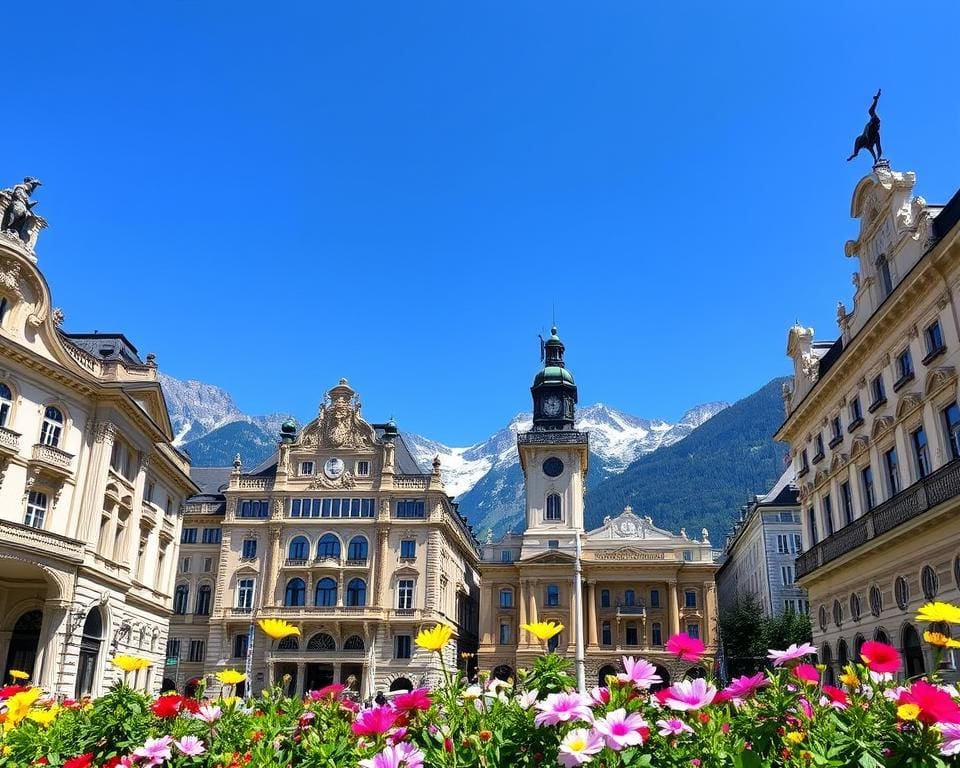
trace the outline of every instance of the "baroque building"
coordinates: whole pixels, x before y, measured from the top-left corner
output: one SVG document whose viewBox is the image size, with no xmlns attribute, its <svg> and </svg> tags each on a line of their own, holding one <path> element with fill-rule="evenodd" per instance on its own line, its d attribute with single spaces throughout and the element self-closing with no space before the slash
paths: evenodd
<svg viewBox="0 0 960 768">
<path fill-rule="evenodd" d="M 796 584 L 795 561 L 802 548 L 800 512 L 793 468 L 789 467 L 770 491 L 762 495 L 756 495 L 742 508 L 739 519 L 728 537 L 716 579 L 719 610 L 721 614 L 733 608 L 739 595 L 750 594 L 756 598 L 766 616 L 771 617 L 789 611 L 808 613 L 809 607 L 806 592 Z"/>
<path fill-rule="evenodd" d="M 575 656 L 577 627 L 583 627 L 586 685 L 604 684 L 607 675 L 621 671 L 621 656 L 641 654 L 655 663 L 664 682 L 692 670 L 663 650 L 668 637 L 681 631 L 700 638 L 707 646 L 709 664 L 716 648 L 716 602 L 713 551 L 705 529 L 698 540 L 657 528 L 650 518 L 636 516 L 629 507 L 594 530 L 584 531 L 584 490 L 589 458 L 589 434 L 573 429 L 578 388 L 564 361 L 565 348 L 555 327 L 544 345 L 545 363 L 531 387 L 534 410 L 533 429 L 517 435 L 518 447 L 525 483 L 525 529 L 482 546 L 479 665 L 505 680 L 519 668 L 529 668 L 544 648 L 519 626 L 538 621 L 557 621 L 565 628 L 548 643 L 550 648 L 571 657 Z M 577 563 L 579 559 L 583 609 L 578 618 L 576 610 Z"/>
<path fill-rule="evenodd" d="M 0 658 L 8 681 L 11 668 L 25 671 L 49 692 L 69 697 L 101 694 L 123 674 L 108 663 L 115 654 L 132 654 L 151 659 L 155 666 L 127 676 L 129 682 L 146 691 L 159 692 L 171 605 L 183 500 L 198 489 L 188 477 L 189 461 L 171 445 L 173 433 L 152 354 L 143 360 L 123 334 L 70 334 L 61 330 L 63 312 L 53 307 L 49 286 L 38 267 L 34 246 L 43 222 L 25 201 L 40 182 L 32 179 L 0 194 L 5 231 L 0 233 Z"/>
<path fill-rule="evenodd" d="M 842 302 L 838 308 L 839 338 L 825 342 L 815 341 L 812 329 L 797 325 L 788 330 L 787 353 L 794 363 L 793 385 L 784 391 L 786 417 L 775 438 L 788 442 L 799 487 L 804 551 L 797 560 L 797 582 L 809 592 L 815 640 L 831 677 L 850 659 L 858 658 L 861 643 L 871 638 L 891 643 L 903 652 L 908 677 L 931 670 L 932 659 L 913 620 L 917 609 L 928 600 L 960 601 L 960 407 L 958 403 L 960 252 L 960 193 L 945 206 L 933 206 L 914 194 L 915 174 L 891 170 L 883 160 L 855 186 L 850 215 L 859 222 L 858 236 L 845 244 L 846 257 L 856 259 L 854 307 L 848 312 Z"/>
<path fill-rule="evenodd" d="M 381 690 L 400 690 L 436 682 L 442 673 L 438 657 L 415 646 L 417 632 L 441 622 L 454 628 L 457 642 L 450 645 L 445 663 L 453 668 L 476 651 L 478 581 L 476 540 L 443 487 L 438 459 L 426 474 L 415 462 L 394 422 L 371 424 L 362 419 L 359 398 L 344 378 L 327 395 L 316 419 L 299 430 L 292 420 L 283 424 L 277 453 L 263 465 L 245 473 L 238 459 L 232 468 L 197 472 L 205 491 L 189 500 L 181 540 L 180 567 L 174 590 L 174 617 L 169 646 L 168 685 L 183 690 L 217 669 L 249 667 L 254 690 L 282 681 L 290 692 L 302 692 L 340 681 L 364 699 Z M 299 627 L 301 635 L 273 642 L 254 623 L 265 618 L 285 619 Z"/>
</svg>

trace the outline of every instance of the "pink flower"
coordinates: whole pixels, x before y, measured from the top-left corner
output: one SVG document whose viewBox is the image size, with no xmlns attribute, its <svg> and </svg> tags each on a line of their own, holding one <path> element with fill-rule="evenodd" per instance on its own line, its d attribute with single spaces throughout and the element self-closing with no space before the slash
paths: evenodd
<svg viewBox="0 0 960 768">
<path fill-rule="evenodd" d="M 660 727 L 659 734 L 662 736 L 677 736 L 683 733 L 693 733 L 694 731 L 689 725 L 678 719 L 670 719 L 666 720 L 659 720 L 655 723 Z"/>
<path fill-rule="evenodd" d="M 196 756 L 202 754 L 206 751 L 204 744 L 198 737 L 190 735 L 186 735 L 178 741 L 173 742 L 179 751 L 186 756 Z"/>
<path fill-rule="evenodd" d="M 811 643 L 805 643 L 799 646 L 795 643 L 790 645 L 785 651 L 769 650 L 767 656 L 772 662 L 774 667 L 778 667 L 791 662 L 797 661 L 805 656 L 816 653 L 816 649 Z"/>
<path fill-rule="evenodd" d="M 725 693 L 737 704 L 750 697 L 755 694 L 757 690 L 769 684 L 769 682 L 763 673 L 758 673 L 752 676 L 742 676 L 732 680 L 723 692 Z"/>
<path fill-rule="evenodd" d="M 684 680 L 677 683 L 667 689 L 668 693 L 663 702 L 672 709 L 680 711 L 693 711 L 709 705 L 717 694 L 717 689 L 702 678 L 691 680 Z"/>
<path fill-rule="evenodd" d="M 808 719 L 812 719 L 814 715 L 814 711 L 812 706 L 808 700 L 804 698 L 800 698 L 799 703 L 800 707 L 804 714 Z"/>
<path fill-rule="evenodd" d="M 144 764 L 148 766 L 155 766 L 160 764 L 171 757 L 171 753 L 170 746 L 173 740 L 172 736 L 166 735 L 158 738 L 147 738 L 143 746 L 134 750 L 133 755 L 146 761 Z"/>
<path fill-rule="evenodd" d="M 676 634 L 669 639 L 665 647 L 667 651 L 685 661 L 694 662 L 699 661 L 705 650 L 705 646 L 701 640 L 693 638 L 686 634 Z"/>
<path fill-rule="evenodd" d="M 820 701 L 821 705 L 828 705 L 835 709 L 842 710 L 847 708 L 849 701 L 846 693 L 842 690 L 832 686 L 826 685 L 822 687 L 823 695 Z"/>
<path fill-rule="evenodd" d="M 311 690 L 309 693 L 310 698 L 315 701 L 326 700 L 333 701 L 339 698 L 341 693 L 345 690 L 346 685 L 339 683 L 333 683 L 316 690 Z"/>
<path fill-rule="evenodd" d="M 816 667 L 808 663 L 802 663 L 793 668 L 793 674 L 802 681 L 817 684 L 820 680 L 820 674 Z"/>
<path fill-rule="evenodd" d="M 600 705 L 604 705 L 610 702 L 611 697 L 609 688 L 605 687 L 598 687 L 593 688 L 590 692 L 591 697 L 594 703 Z"/>
<path fill-rule="evenodd" d="M 362 710 L 357 716 L 352 725 L 352 730 L 355 736 L 375 736 L 384 734 L 392 728 L 398 717 L 398 713 L 388 705 L 383 705 Z"/>
<path fill-rule="evenodd" d="M 648 689 L 654 684 L 662 682 L 662 678 L 656 673 L 656 668 L 651 662 L 644 660 L 635 660 L 634 657 L 623 657 L 622 660 L 625 672 L 617 675 L 617 680 L 624 683 L 631 683 L 636 687 L 642 689 Z"/>
<path fill-rule="evenodd" d="M 943 741 L 940 747 L 940 751 L 942 755 L 949 756 L 960 754 L 960 724 L 956 723 L 942 723 L 937 726 L 943 737 Z"/>
<path fill-rule="evenodd" d="M 617 752 L 624 747 L 642 745 L 649 734 L 649 729 L 647 724 L 639 713 L 627 714 L 625 708 L 619 708 L 608 713 L 605 718 L 594 721 L 594 730 L 603 736 L 607 746 Z"/>
<path fill-rule="evenodd" d="M 902 662 L 898 651 L 890 645 L 876 641 L 866 641 L 861 648 L 861 658 L 872 672 L 883 673 L 895 673 L 900 670 Z"/>
<path fill-rule="evenodd" d="M 203 705 L 199 707 L 195 717 L 201 719 L 208 723 L 212 723 L 219 719 L 222 715 L 222 711 L 220 707 L 215 705 Z"/>
<path fill-rule="evenodd" d="M 546 699 L 536 704 L 536 708 L 539 712 L 535 717 L 535 725 L 539 726 L 548 725 L 555 725 L 562 722 L 570 722 L 580 719 L 588 722 L 592 721 L 591 701 L 589 697 L 575 692 L 563 692 L 548 695 Z"/>
<path fill-rule="evenodd" d="M 412 691 L 398 695 L 393 699 L 393 705 L 399 712 L 428 711 L 433 703 L 430 697 L 428 688 L 419 688 Z"/>
<path fill-rule="evenodd" d="M 558 758 L 560 763 L 567 768 L 573 768 L 591 760 L 593 755 L 603 750 L 604 740 L 596 731 L 580 728 L 569 731 L 560 744 Z"/>
<path fill-rule="evenodd" d="M 358 764 L 364 768 L 400 768 L 401 765 L 405 765 L 409 768 L 422 768 L 424 757 L 423 753 L 412 744 L 404 742 L 396 745 L 389 745 L 371 758 L 360 760 Z"/>
</svg>

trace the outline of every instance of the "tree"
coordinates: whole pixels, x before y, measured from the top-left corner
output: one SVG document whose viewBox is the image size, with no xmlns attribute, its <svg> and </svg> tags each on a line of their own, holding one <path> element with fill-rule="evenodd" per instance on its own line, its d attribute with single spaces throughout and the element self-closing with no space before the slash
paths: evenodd
<svg viewBox="0 0 960 768">
<path fill-rule="evenodd" d="M 777 649 L 784 649 L 793 644 L 800 644 L 812 641 L 812 627 L 809 615 L 787 610 L 780 614 L 764 620 L 764 635 L 767 647 Z"/>
<path fill-rule="evenodd" d="M 764 666 L 766 650 L 764 629 L 765 619 L 762 606 L 752 593 L 739 594 L 731 610 L 720 613 L 720 625 L 721 639 L 727 663 L 727 676 L 731 678 L 754 673 Z"/>
</svg>

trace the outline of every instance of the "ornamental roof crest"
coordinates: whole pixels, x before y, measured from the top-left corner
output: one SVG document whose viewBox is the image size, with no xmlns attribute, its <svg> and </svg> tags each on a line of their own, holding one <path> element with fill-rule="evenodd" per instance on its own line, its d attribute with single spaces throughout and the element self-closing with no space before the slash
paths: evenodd
<svg viewBox="0 0 960 768">
<path fill-rule="evenodd" d="M 664 540 L 676 538 L 672 533 L 654 526 L 651 517 L 640 517 L 633 512 L 632 507 L 627 506 L 622 513 L 615 518 L 606 517 L 602 527 L 588 533 L 588 539 L 605 539 Z"/>
<path fill-rule="evenodd" d="M 304 429 L 302 441 L 305 446 L 339 449 L 351 449 L 370 448 L 375 442 L 376 438 L 373 428 L 361 418 L 361 403 L 358 395 L 349 385 L 346 379 L 342 378 L 336 386 L 329 390 L 320 407 L 317 419 Z"/>
</svg>

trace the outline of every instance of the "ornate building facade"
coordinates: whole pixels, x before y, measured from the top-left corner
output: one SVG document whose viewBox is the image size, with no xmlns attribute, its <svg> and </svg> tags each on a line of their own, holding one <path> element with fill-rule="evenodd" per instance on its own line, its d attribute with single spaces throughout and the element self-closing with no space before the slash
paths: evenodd
<svg viewBox="0 0 960 768">
<path fill-rule="evenodd" d="M 179 672 L 168 681 L 184 688 L 203 674 L 230 667 L 243 668 L 249 657 L 254 690 L 284 679 L 289 691 L 304 691 L 341 681 L 365 699 L 380 690 L 400 690 L 437 681 L 442 671 L 437 656 L 417 648 L 414 639 L 419 630 L 444 622 L 456 629 L 456 652 L 451 644 L 446 663 L 454 667 L 476 650 L 478 582 L 476 541 L 442 486 L 439 461 L 425 474 L 410 454 L 394 422 L 372 426 L 361 417 L 359 397 L 343 379 L 327 395 L 316 419 L 298 431 L 293 421 L 283 424 L 278 452 L 262 466 L 245 473 L 238 460 L 218 484 L 215 472 L 203 478 L 206 492 L 190 500 L 185 516 L 170 652 Z M 300 628 L 301 636 L 272 642 L 253 622 L 266 618 L 285 619 Z"/>
<path fill-rule="evenodd" d="M 793 386 L 784 388 L 786 419 L 775 437 L 789 443 L 799 489 L 804 552 L 797 560 L 797 582 L 808 590 L 819 657 L 833 676 L 868 638 L 894 643 L 905 655 L 907 676 L 930 670 L 932 661 L 913 619 L 918 607 L 928 600 L 960 601 L 960 407 L 958 403 L 960 251 L 960 193 L 945 206 L 932 206 L 913 194 L 915 174 L 892 171 L 884 160 L 855 186 L 850 215 L 859 221 L 859 236 L 845 245 L 846 256 L 857 260 L 853 310 L 838 305 L 839 339 L 816 343 L 812 329 L 794 326 L 788 332 L 787 352 L 794 364 Z"/>
<path fill-rule="evenodd" d="M 533 383 L 534 420 L 532 430 L 518 435 L 518 447 L 525 480 L 526 522 L 524 531 L 483 546 L 481 564 L 480 666 L 505 680 L 518 668 L 529 667 L 543 649 L 538 641 L 519 628 L 521 624 L 552 620 L 564 624 L 564 630 L 549 642 L 552 649 L 572 657 L 576 651 L 576 626 L 583 627 L 587 686 L 603 682 L 608 674 L 620 671 L 621 656 L 641 654 L 657 664 L 664 681 L 692 670 L 663 650 L 670 635 L 684 631 L 703 640 L 708 648 L 707 664 L 716 648 L 716 601 L 713 552 L 705 530 L 697 540 L 654 527 L 652 519 L 637 517 L 629 507 L 597 529 L 584 531 L 584 485 L 589 461 L 589 434 L 573 429 L 577 391 L 573 376 L 564 364 L 564 346 L 554 329 L 544 347 L 545 364 Z M 580 622 L 576 620 L 576 561 L 579 547 L 583 606 Z"/>
<path fill-rule="evenodd" d="M 67 334 L 59 328 L 64 314 L 53 307 L 49 287 L 38 267 L 33 247 L 43 222 L 24 201 L 39 183 L 28 179 L 25 184 L 0 194 L 5 232 L 0 232 L 0 658 L 6 669 L 22 669 L 47 690 L 69 697 L 101 694 L 122 674 L 107 662 L 114 654 L 127 653 L 150 658 L 155 665 L 127 678 L 141 689 L 159 692 L 176 563 L 183 500 L 197 490 L 188 475 L 188 460 L 170 445 L 173 434 L 153 357 L 142 359 L 122 334 Z"/>
</svg>

